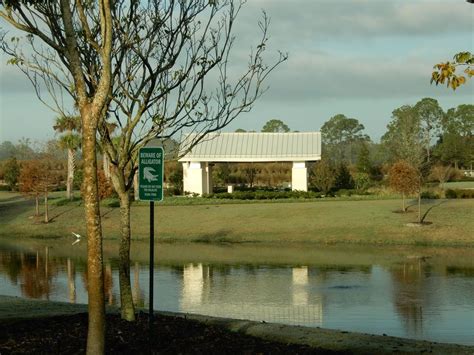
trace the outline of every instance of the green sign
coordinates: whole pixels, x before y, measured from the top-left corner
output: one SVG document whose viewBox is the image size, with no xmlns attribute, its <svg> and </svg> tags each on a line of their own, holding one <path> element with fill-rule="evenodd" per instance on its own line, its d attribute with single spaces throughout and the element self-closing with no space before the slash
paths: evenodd
<svg viewBox="0 0 474 355">
<path fill-rule="evenodd" d="M 164 151 L 162 147 L 144 147 L 139 150 L 139 199 L 146 201 L 163 201 L 163 196 L 164 156 Z"/>
</svg>

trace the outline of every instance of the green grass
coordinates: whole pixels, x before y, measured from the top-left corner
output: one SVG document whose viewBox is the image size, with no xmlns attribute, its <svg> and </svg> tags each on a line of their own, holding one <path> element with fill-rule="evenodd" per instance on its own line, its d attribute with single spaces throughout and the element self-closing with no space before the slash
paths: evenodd
<svg viewBox="0 0 474 355">
<path fill-rule="evenodd" d="M 265 203 L 258 202 L 235 204 L 228 204 L 213 200 L 207 201 L 187 199 L 184 205 L 156 204 L 156 234 L 159 242 L 242 243 L 316 243 L 329 245 L 338 243 L 351 244 L 441 246 L 465 246 L 474 247 L 474 200 L 450 200 L 433 209 L 425 220 L 433 224 L 420 227 L 408 227 L 407 223 L 417 221 L 413 206 L 410 213 L 402 214 L 392 212 L 401 208 L 401 201 L 392 199 L 366 200 L 321 199 L 299 203 L 295 201 L 291 202 Z M 43 224 L 41 220 L 33 217 L 34 206 L 32 201 L 26 201 L 17 194 L 0 193 L 0 236 L 5 237 L 53 238 L 70 237 L 72 231 L 85 234 L 83 215 L 83 207 L 80 200 L 65 204 L 61 203 L 51 206 L 50 210 L 51 224 Z M 149 227 L 149 209 L 147 203 L 139 203 L 132 206 L 132 228 L 134 240 L 147 240 Z M 117 239 L 119 235 L 119 209 L 111 206 L 110 201 L 101 206 L 104 239 Z M 431 206 L 430 202 L 424 201 L 423 210 Z M 58 202 L 62 195 L 57 195 Z M 189 203 L 206 203 L 193 205 Z"/>
<path fill-rule="evenodd" d="M 458 182 L 448 182 L 444 184 L 444 188 L 447 189 L 474 189 L 474 181 L 460 181 Z"/>
</svg>

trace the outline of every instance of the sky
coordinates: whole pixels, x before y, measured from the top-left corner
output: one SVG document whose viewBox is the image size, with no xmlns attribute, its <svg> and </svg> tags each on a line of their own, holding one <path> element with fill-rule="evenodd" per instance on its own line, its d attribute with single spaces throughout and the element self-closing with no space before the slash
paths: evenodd
<svg viewBox="0 0 474 355">
<path fill-rule="evenodd" d="M 463 0 L 248 0 L 240 12 L 234 31 L 235 37 L 233 71 L 242 70 L 252 46 L 258 43 L 258 24 L 263 9 L 270 18 L 268 62 L 274 60 L 278 50 L 289 53 L 289 59 L 275 69 L 267 83 L 270 89 L 255 104 L 251 112 L 241 115 L 223 131 L 233 131 L 238 128 L 259 131 L 269 119 L 283 120 L 293 131 L 319 131 L 323 123 L 338 113 L 357 119 L 365 126 L 365 131 L 376 143 L 384 133 L 393 110 L 403 105 L 413 105 L 425 96 L 435 98 L 445 110 L 461 104 L 474 104 L 474 79 L 454 92 L 444 86 L 429 85 L 433 64 L 452 59 L 453 55 L 461 51 L 474 52 L 474 6 Z M 38 100 L 27 78 L 13 66 L 6 64 L 8 58 L 2 54 L 0 65 L 0 141 L 9 140 L 14 142 L 23 137 L 41 141 L 55 137 L 52 127 L 56 114 Z"/>
</svg>

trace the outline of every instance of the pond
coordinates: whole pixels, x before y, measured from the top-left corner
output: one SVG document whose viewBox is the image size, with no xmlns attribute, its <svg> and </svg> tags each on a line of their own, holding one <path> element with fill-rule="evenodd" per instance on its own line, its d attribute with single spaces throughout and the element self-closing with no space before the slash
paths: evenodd
<svg viewBox="0 0 474 355">
<path fill-rule="evenodd" d="M 154 277 L 155 286 L 154 309 L 170 311 L 326 328 L 470 345 L 474 345 L 474 260 L 473 250 L 393 247 L 389 248 L 292 245 L 259 245 L 223 246 L 192 244 L 185 245 L 159 244 L 156 248 L 157 260 Z M 0 244 L 0 294 L 11 296 L 87 304 L 86 250 L 84 245 L 71 245 L 70 241 L 36 241 Z M 135 303 L 141 307 L 148 307 L 148 252 L 146 243 L 135 243 L 133 247 L 131 276 Z M 114 306 L 119 303 L 117 251 L 114 243 L 110 242 L 103 246 L 107 257 L 105 264 L 106 301 Z"/>
</svg>

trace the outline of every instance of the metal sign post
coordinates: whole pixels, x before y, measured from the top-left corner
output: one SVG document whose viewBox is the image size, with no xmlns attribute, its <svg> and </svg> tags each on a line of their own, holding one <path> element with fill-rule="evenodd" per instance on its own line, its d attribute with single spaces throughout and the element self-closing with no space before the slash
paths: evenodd
<svg viewBox="0 0 474 355">
<path fill-rule="evenodd" d="M 154 301 L 153 303 L 154 291 L 154 232 L 154 201 L 150 201 L 150 228 L 149 261 L 149 335 L 150 343 L 152 338 L 153 323 Z"/>
<path fill-rule="evenodd" d="M 154 289 L 154 201 L 163 201 L 163 186 L 164 164 L 164 151 L 162 147 L 145 147 L 140 149 L 139 154 L 139 163 L 138 167 L 139 173 L 139 200 L 150 201 L 150 238 L 149 283 L 149 336 L 151 341 L 152 337 L 153 323 L 153 313 L 154 309 L 153 305 Z"/>
</svg>

